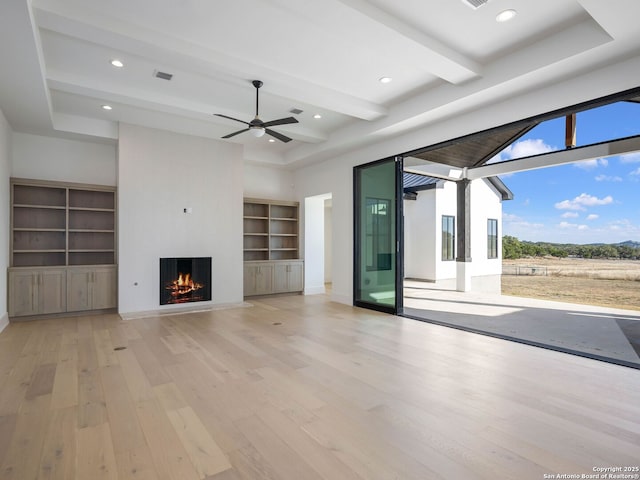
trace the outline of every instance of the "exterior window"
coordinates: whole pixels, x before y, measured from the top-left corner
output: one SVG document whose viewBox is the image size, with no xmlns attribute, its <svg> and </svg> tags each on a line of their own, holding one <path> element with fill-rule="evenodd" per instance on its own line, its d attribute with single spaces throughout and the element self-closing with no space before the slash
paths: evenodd
<svg viewBox="0 0 640 480">
<path fill-rule="evenodd" d="M 442 261 L 455 260 L 455 216 L 450 216 L 444 215 L 442 218 Z"/>
<path fill-rule="evenodd" d="M 487 257 L 490 259 L 498 259 L 498 219 L 488 219 L 487 224 Z"/>
<path fill-rule="evenodd" d="M 372 271 L 391 270 L 392 244 L 391 200 L 366 197 L 366 204 L 365 218 L 366 224 L 366 256 L 366 271 Z"/>
</svg>

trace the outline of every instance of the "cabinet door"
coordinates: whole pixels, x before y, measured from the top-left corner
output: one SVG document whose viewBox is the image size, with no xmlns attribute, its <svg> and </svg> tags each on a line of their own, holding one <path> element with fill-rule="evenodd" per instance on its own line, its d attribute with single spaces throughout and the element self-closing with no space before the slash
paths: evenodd
<svg viewBox="0 0 640 480">
<path fill-rule="evenodd" d="M 292 262 L 289 264 L 288 281 L 289 292 L 298 292 L 303 290 L 304 286 L 304 271 L 302 262 Z"/>
<path fill-rule="evenodd" d="M 115 308 L 117 305 L 117 293 L 116 268 L 100 268 L 94 270 L 92 277 L 91 292 L 91 305 L 93 309 L 102 309 Z"/>
<path fill-rule="evenodd" d="M 39 304 L 38 297 L 38 285 L 37 287 L 38 274 L 33 271 L 9 271 L 9 282 L 8 288 L 9 292 L 9 316 L 19 316 L 34 315 L 38 313 Z"/>
<path fill-rule="evenodd" d="M 273 276 L 274 268 L 273 264 L 262 264 L 258 266 L 258 272 L 256 278 L 256 294 L 260 295 L 273 293 Z"/>
<path fill-rule="evenodd" d="M 44 270 L 39 273 L 38 281 L 39 313 L 43 314 L 60 313 L 66 311 L 66 270 Z"/>
<path fill-rule="evenodd" d="M 273 289 L 274 293 L 283 293 L 289 291 L 288 270 L 289 264 L 279 263 L 274 265 L 273 285 Z"/>
<path fill-rule="evenodd" d="M 91 309 L 91 297 L 90 286 L 93 270 L 91 269 L 80 269 L 70 268 L 67 275 L 67 307 L 68 311 L 82 311 Z"/>
<path fill-rule="evenodd" d="M 256 295 L 257 288 L 256 283 L 257 285 L 258 266 L 254 265 L 244 265 L 243 274 L 243 290 L 244 296 L 249 296 Z"/>
<path fill-rule="evenodd" d="M 297 292 L 303 290 L 303 266 L 302 262 L 289 262 L 285 263 L 279 263 L 274 266 L 274 293 Z"/>
<path fill-rule="evenodd" d="M 264 295 L 273 293 L 273 284 L 274 268 L 273 264 L 267 263 L 261 263 L 259 264 L 245 264 L 244 269 L 244 296 L 259 295 Z"/>
</svg>

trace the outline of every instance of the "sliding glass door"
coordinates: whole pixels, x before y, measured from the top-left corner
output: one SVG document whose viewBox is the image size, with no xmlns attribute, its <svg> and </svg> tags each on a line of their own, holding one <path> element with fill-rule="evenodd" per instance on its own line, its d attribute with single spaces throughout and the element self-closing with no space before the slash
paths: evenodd
<svg viewBox="0 0 640 480">
<path fill-rule="evenodd" d="M 401 258 L 402 182 L 402 160 L 399 156 L 359 166 L 354 168 L 354 305 L 392 313 L 402 313 L 402 262 Z"/>
</svg>

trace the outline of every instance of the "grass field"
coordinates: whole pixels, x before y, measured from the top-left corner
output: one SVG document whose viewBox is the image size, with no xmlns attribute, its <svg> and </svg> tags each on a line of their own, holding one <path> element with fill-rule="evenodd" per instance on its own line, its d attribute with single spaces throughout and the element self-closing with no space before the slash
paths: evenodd
<svg viewBox="0 0 640 480">
<path fill-rule="evenodd" d="M 640 261 L 537 258 L 504 261 L 505 271 L 514 269 L 510 266 L 529 267 L 546 268 L 547 275 L 502 275 L 502 293 L 508 295 L 561 301 L 573 303 L 606 306 L 627 309 L 640 310 Z"/>
</svg>

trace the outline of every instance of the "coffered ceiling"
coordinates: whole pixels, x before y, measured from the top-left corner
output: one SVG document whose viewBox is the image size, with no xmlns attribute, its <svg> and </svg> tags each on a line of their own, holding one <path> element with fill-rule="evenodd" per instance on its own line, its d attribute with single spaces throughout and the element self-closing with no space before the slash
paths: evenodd
<svg viewBox="0 0 640 480">
<path fill-rule="evenodd" d="M 117 141 L 119 121 L 216 139 L 242 128 L 241 124 L 212 115 L 217 113 L 249 121 L 255 114 L 255 93 L 250 80 L 262 80 L 260 117 L 265 121 L 294 115 L 300 123 L 273 128 L 294 139 L 290 143 L 268 142 L 268 135 L 257 139 L 247 132 L 224 141 L 243 144 L 246 159 L 294 166 L 429 125 L 521 94 L 534 86 L 547 85 L 640 56 L 640 36 L 637 31 L 640 3 L 636 0 L 491 0 L 475 10 L 463 0 L 227 0 L 4 0 L 0 6 L 0 30 L 2 73 L 0 80 L 0 107 L 15 131 L 86 138 L 99 141 Z M 498 23 L 495 16 L 505 9 L 516 9 L 517 15 L 508 22 Z M 170 81 L 155 77 L 157 70 L 174 75 Z M 122 60 L 124 68 L 112 67 L 112 59 Z M 391 77 L 390 83 L 380 83 L 382 77 Z"/>
</svg>

